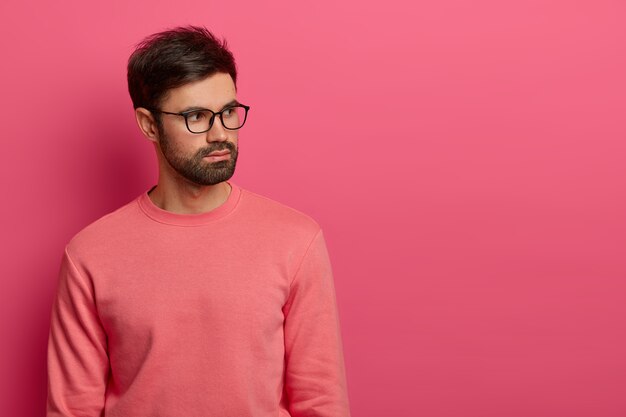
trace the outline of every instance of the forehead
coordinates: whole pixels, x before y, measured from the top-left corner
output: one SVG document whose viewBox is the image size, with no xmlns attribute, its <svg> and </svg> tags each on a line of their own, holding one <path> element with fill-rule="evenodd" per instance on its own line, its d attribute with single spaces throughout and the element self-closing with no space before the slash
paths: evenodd
<svg viewBox="0 0 626 417">
<path fill-rule="evenodd" d="M 200 107 L 218 111 L 226 104 L 236 99 L 236 91 L 234 83 L 231 76 L 226 73 L 217 73 L 203 79 L 189 83 L 179 87 L 170 90 L 162 102 L 161 107 L 167 111 L 182 111 L 187 108 L 192 107 Z"/>
</svg>

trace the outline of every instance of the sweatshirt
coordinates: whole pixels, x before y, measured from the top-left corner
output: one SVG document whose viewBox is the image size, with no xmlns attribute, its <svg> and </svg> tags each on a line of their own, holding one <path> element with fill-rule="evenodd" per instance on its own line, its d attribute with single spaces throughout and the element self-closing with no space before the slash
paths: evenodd
<svg viewBox="0 0 626 417">
<path fill-rule="evenodd" d="M 64 250 L 52 311 L 48 344 L 48 378 L 47 417 L 350 417 L 340 327 L 331 266 L 322 230 L 313 218 L 277 202 L 244 189 L 229 181 L 231 190 L 226 202 L 213 210 L 199 214 L 178 214 L 161 209 L 152 202 L 147 191 L 126 205 L 92 223 L 73 237 Z"/>
</svg>

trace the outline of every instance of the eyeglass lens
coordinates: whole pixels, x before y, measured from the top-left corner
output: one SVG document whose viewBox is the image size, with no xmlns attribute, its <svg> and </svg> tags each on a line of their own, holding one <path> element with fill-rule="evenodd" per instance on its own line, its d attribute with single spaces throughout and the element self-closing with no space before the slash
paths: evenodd
<svg viewBox="0 0 626 417">
<path fill-rule="evenodd" d="M 200 110 L 191 113 L 187 113 L 186 119 L 189 130 L 194 133 L 200 133 L 209 130 L 213 113 L 209 111 Z M 228 129 L 238 129 L 244 124 L 246 116 L 246 108 L 239 106 L 234 106 L 224 110 L 221 114 L 221 120 L 224 127 Z M 212 124 L 217 122 L 215 119 Z M 218 115 L 216 118 L 220 118 Z"/>
</svg>

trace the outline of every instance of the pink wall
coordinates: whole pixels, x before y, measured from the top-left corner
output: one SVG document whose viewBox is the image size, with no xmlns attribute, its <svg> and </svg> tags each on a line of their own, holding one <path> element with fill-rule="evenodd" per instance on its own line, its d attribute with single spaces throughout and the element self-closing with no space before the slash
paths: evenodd
<svg viewBox="0 0 626 417">
<path fill-rule="evenodd" d="M 180 24 L 203 24 L 227 38 L 237 57 L 241 74 L 240 99 L 253 107 L 248 124 L 240 134 L 241 150 L 235 182 L 313 215 L 324 227 L 335 272 L 353 415 L 361 417 L 527 417 L 626 416 L 626 3 L 621 0 L 515 1 L 485 0 L 297 2 L 122 1 L 92 2 L 74 1 L 0 3 L 2 71 L 0 86 L 2 212 L 0 416 L 43 416 L 46 384 L 45 358 L 49 313 L 62 247 L 83 226 L 134 197 L 154 183 L 157 171 L 152 148 L 135 127 L 125 82 L 125 63 L 134 43 L 149 33 Z"/>
</svg>

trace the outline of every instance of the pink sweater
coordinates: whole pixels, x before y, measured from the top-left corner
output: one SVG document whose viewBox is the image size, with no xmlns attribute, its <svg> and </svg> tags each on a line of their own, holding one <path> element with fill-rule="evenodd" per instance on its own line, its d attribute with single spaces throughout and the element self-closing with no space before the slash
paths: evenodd
<svg viewBox="0 0 626 417">
<path fill-rule="evenodd" d="M 226 202 L 210 212 L 194 215 L 181 215 L 162 210 L 152 203 L 147 193 L 86 227 L 71 240 L 64 254 L 51 321 L 48 351 L 48 388 L 47 417 L 349 417 L 349 411 L 340 328 L 330 262 L 321 229 L 313 219 L 293 209 L 229 183 L 233 187 Z"/>
</svg>

